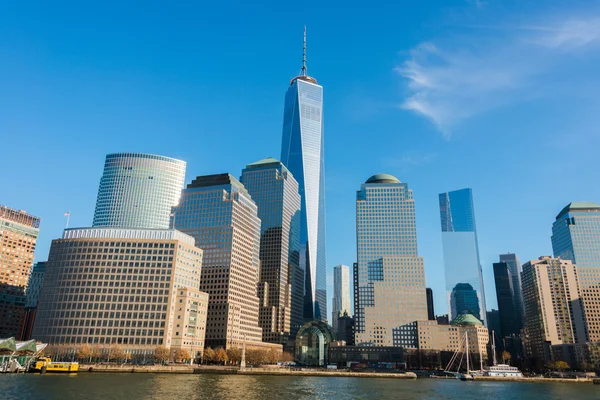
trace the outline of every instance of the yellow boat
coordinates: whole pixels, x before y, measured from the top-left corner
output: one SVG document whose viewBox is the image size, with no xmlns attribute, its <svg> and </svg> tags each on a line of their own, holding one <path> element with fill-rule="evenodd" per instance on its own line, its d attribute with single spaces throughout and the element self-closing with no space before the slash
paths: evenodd
<svg viewBox="0 0 600 400">
<path fill-rule="evenodd" d="M 52 362 L 50 358 L 42 357 L 37 360 L 37 362 L 30 368 L 34 371 L 42 372 L 63 373 L 75 373 L 79 371 L 79 362 Z"/>
</svg>

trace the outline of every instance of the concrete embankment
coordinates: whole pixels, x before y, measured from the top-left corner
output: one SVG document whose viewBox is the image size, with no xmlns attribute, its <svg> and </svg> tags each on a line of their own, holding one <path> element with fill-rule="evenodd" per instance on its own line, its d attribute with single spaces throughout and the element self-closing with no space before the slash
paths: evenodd
<svg viewBox="0 0 600 400">
<path fill-rule="evenodd" d="M 151 366 L 116 365 L 80 365 L 80 372 L 108 372 L 131 373 L 165 373 L 188 374 L 194 373 L 194 366 L 186 365 L 169 365 L 165 366 L 161 365 Z"/>
<path fill-rule="evenodd" d="M 227 370 L 221 369 L 199 368 L 194 370 L 194 373 L 201 374 L 208 374 L 215 373 L 220 374 L 224 373 L 244 375 L 267 375 L 290 376 L 316 376 L 339 377 L 379 378 L 408 379 L 415 379 L 418 377 L 412 372 L 403 373 L 369 372 L 360 372 L 329 370 L 315 370 L 305 369 L 295 370 L 280 368 L 246 368 L 242 370 L 238 369 L 231 369 Z"/>
<path fill-rule="evenodd" d="M 576 379 L 562 378 L 555 378 L 533 377 L 514 378 L 508 377 L 501 377 L 479 376 L 474 376 L 474 380 L 479 381 L 499 381 L 503 382 L 507 381 L 514 382 L 537 382 L 546 383 L 551 382 L 574 383 L 592 383 L 593 379 L 591 378 L 580 378 Z"/>
</svg>

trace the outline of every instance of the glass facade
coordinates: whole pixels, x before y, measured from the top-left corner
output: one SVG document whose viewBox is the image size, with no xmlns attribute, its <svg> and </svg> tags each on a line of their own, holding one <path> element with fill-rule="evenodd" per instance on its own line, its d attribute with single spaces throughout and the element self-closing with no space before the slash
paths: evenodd
<svg viewBox="0 0 600 400">
<path fill-rule="evenodd" d="M 552 244 L 555 257 L 571 261 L 576 265 L 586 316 L 590 341 L 596 342 L 600 340 L 600 205 L 592 202 L 573 202 L 568 205 L 558 214 L 552 228 Z"/>
<path fill-rule="evenodd" d="M 259 289 L 260 307 L 260 324 L 263 329 L 263 341 L 274 343 L 286 343 L 291 333 L 295 333 L 303 324 L 303 311 L 304 277 L 303 271 L 299 268 L 300 200 L 297 181 L 282 163 L 272 158 L 268 158 L 248 165 L 243 171 L 240 180 L 256 204 L 261 224 L 260 257 L 261 264 Z"/>
<path fill-rule="evenodd" d="M 168 229 L 171 208 L 178 203 L 184 183 L 186 168 L 186 163 L 180 160 L 156 155 L 133 153 L 118 153 L 107 155 L 98 193 L 93 222 L 93 227 L 114 227 Z"/>
<path fill-rule="evenodd" d="M 203 250 L 203 262 L 200 283 L 200 290 L 209 294 L 209 301 L 207 318 L 206 341 L 207 346 L 241 347 L 245 341 L 262 342 L 262 330 L 259 326 L 259 299 L 257 293 L 260 269 L 260 238 L 261 222 L 257 214 L 257 207 L 244 186 L 235 178 L 229 174 L 214 175 L 197 177 L 184 189 L 178 206 L 174 207 L 172 220 L 174 228 L 193 237 L 197 246 Z"/>
<path fill-rule="evenodd" d="M 344 315 L 344 313 L 351 315 L 350 304 L 350 270 L 348 266 L 344 265 L 338 265 L 334 267 L 334 295 L 332 301 L 332 322 L 331 324 L 337 333 L 338 327 L 338 317 Z"/>
<path fill-rule="evenodd" d="M 499 261 L 507 264 L 512 283 L 516 312 L 515 316 L 516 320 L 516 323 L 520 330 L 524 325 L 524 311 L 521 278 L 521 264 L 519 259 L 516 254 L 510 253 L 499 255 Z"/>
<path fill-rule="evenodd" d="M 418 257 L 414 199 L 406 183 L 402 183 L 392 175 L 380 174 L 370 178 L 357 193 L 356 207 L 357 233 L 357 262 L 354 266 L 354 288 L 356 328 L 356 345 L 417 347 L 417 342 L 415 321 L 427 319 L 427 301 L 423 258 Z"/>
<path fill-rule="evenodd" d="M 486 319 L 486 310 L 482 271 L 479 254 L 473 201 L 472 190 L 468 188 L 440 194 L 439 200 L 442 234 L 443 251 L 445 270 L 446 290 L 449 309 L 450 319 L 454 319 L 460 314 L 466 312 L 472 314 L 485 323 Z M 470 285 L 471 289 L 475 291 L 476 302 L 470 301 L 464 304 L 456 301 L 456 289 L 465 290 L 465 285 Z M 456 309 L 460 305 L 469 307 L 465 310 Z"/>
<path fill-rule="evenodd" d="M 285 97 L 281 160 L 291 172 L 298 182 L 301 199 L 300 224 L 300 265 L 305 275 L 304 320 L 316 319 L 327 320 L 325 229 L 324 153 L 323 146 L 323 89 L 313 78 L 303 75 L 293 79 Z"/>
<path fill-rule="evenodd" d="M 518 316 L 515 292 L 511 273 L 508 264 L 504 262 L 493 263 L 494 279 L 499 313 L 501 332 L 502 336 L 518 335 L 522 327 L 522 319 Z"/>
</svg>

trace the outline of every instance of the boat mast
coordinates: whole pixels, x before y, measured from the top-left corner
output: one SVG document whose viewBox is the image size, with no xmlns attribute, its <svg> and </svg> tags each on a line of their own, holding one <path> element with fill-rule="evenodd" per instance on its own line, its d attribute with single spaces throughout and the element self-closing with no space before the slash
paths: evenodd
<svg viewBox="0 0 600 400">
<path fill-rule="evenodd" d="M 469 348 L 468 335 L 468 331 L 465 332 L 466 351 L 467 372 L 468 375 L 470 373 L 469 354 Z"/>
<path fill-rule="evenodd" d="M 493 352 L 493 364 L 494 366 L 497 365 L 496 358 L 496 353 L 495 338 L 495 334 L 493 330 L 492 331 Z"/>
</svg>

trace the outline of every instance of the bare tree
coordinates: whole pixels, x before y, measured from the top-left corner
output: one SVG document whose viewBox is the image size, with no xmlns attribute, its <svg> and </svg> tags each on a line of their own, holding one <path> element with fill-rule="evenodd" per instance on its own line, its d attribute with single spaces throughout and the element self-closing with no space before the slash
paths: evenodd
<svg viewBox="0 0 600 400">
<path fill-rule="evenodd" d="M 83 344 L 79 349 L 77 353 L 77 358 L 82 360 L 85 359 L 89 359 L 89 363 L 91 363 L 92 355 L 92 347 L 87 344 Z"/>
<path fill-rule="evenodd" d="M 294 357 L 291 353 L 285 352 L 284 351 L 281 355 L 281 361 L 287 362 L 291 362 L 294 361 Z"/>
<path fill-rule="evenodd" d="M 268 363 L 273 364 L 277 363 L 280 359 L 281 357 L 281 353 L 274 348 L 273 348 L 268 351 L 267 356 L 266 358 Z"/>
</svg>

